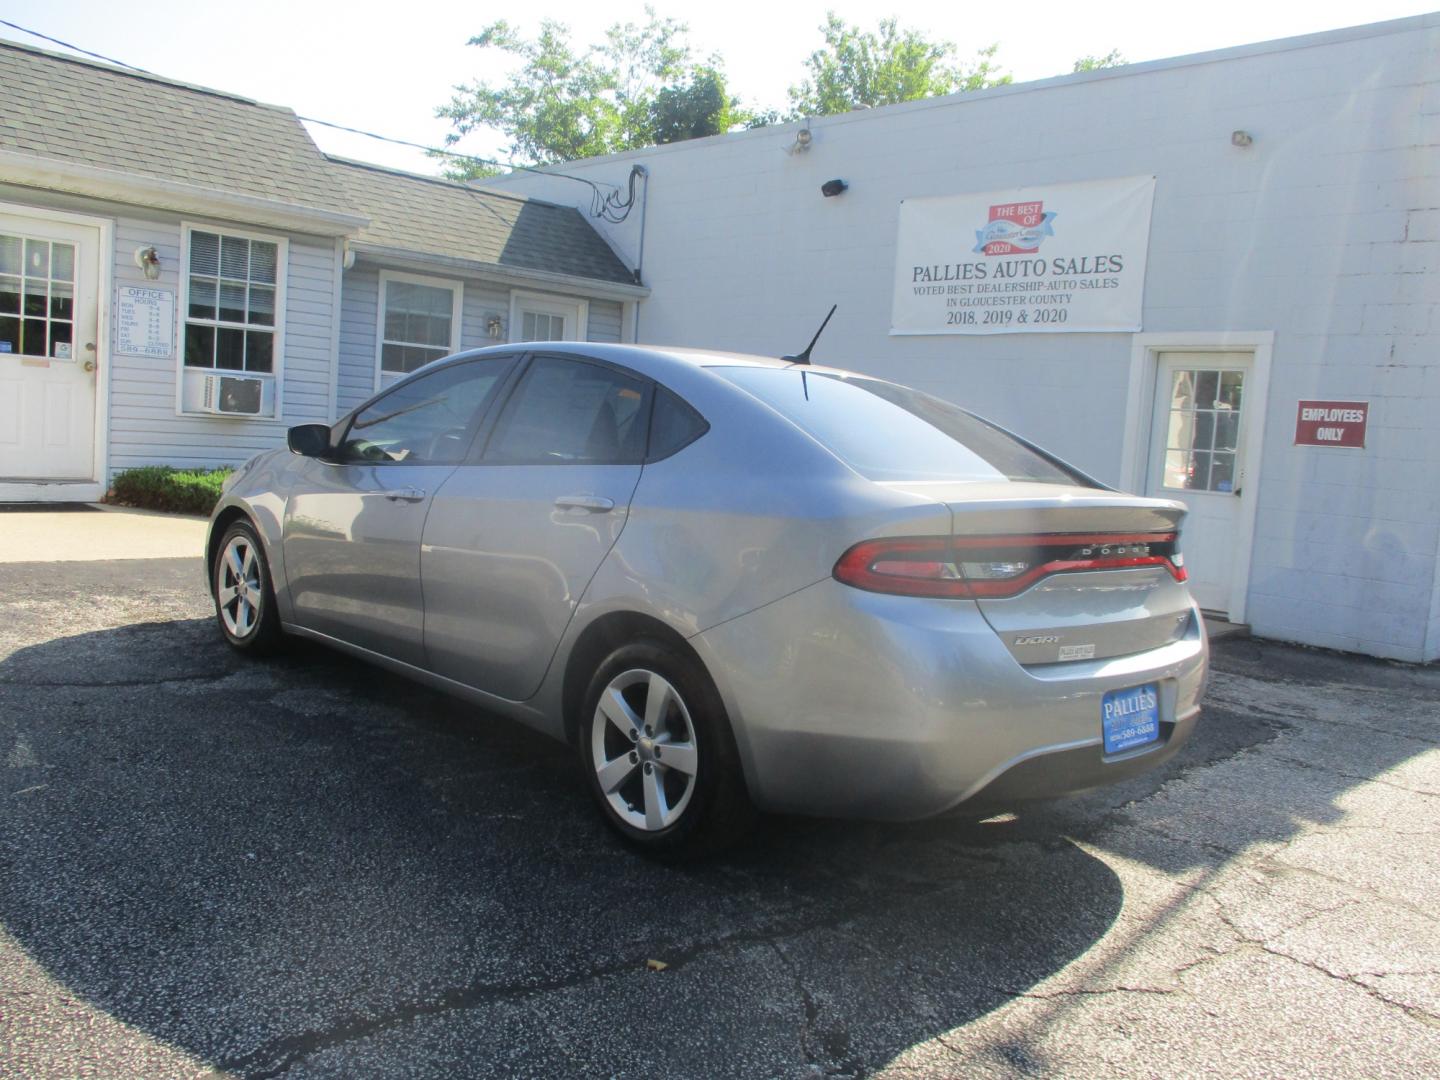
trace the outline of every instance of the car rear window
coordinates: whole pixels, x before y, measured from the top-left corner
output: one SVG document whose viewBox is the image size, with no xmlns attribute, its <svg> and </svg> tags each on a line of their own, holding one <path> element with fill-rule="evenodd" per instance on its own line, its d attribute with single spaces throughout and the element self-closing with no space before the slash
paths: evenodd
<svg viewBox="0 0 1440 1080">
<path fill-rule="evenodd" d="M 1027 481 L 1074 486 L 1091 486 L 1084 477 L 1040 453 L 999 428 L 939 398 L 880 380 L 787 368 L 736 367 L 714 369 L 813 436 L 857 472 L 871 480 Z"/>
</svg>

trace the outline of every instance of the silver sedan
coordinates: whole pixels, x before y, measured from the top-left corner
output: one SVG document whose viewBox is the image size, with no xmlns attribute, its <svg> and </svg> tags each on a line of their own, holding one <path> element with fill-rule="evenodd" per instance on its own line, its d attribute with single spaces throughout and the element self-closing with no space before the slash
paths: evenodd
<svg viewBox="0 0 1440 1080">
<path fill-rule="evenodd" d="M 260 454 L 235 473 L 211 520 L 206 563 L 221 633 L 236 649 L 263 654 L 291 635 L 316 639 L 573 743 L 601 814 L 624 839 L 655 852 L 695 852 L 738 836 L 757 810 L 898 820 L 1076 792 L 1149 770 L 1176 751 L 1195 726 L 1208 655 L 1201 617 L 1187 591 L 1179 541 L 1183 504 L 1117 493 L 1028 442 L 951 404 L 899 385 L 835 369 L 744 356 L 629 346 L 548 343 L 487 348 L 433 362 L 333 424 L 291 428 L 288 448 Z"/>
</svg>

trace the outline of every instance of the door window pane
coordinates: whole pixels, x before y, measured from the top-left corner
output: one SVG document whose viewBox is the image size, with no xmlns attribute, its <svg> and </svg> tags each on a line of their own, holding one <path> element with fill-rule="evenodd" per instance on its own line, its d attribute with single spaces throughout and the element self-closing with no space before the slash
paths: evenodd
<svg viewBox="0 0 1440 1080">
<path fill-rule="evenodd" d="M 69 244 L 55 243 L 52 245 L 51 266 L 51 278 L 55 281 L 74 282 L 74 246 Z"/>
<path fill-rule="evenodd" d="M 451 365 L 415 378 L 380 397 L 357 413 L 341 447 L 341 457 L 349 462 L 448 464 L 462 460 L 483 410 L 513 361 L 506 356 Z"/>
<path fill-rule="evenodd" d="M 533 341 L 565 340 L 565 316 L 529 311 L 523 311 L 522 316 L 522 340 Z"/>
<path fill-rule="evenodd" d="M 75 282 L 75 248 L 72 244 L 0 234 L 0 352 L 70 360 L 73 331 Z"/>
<path fill-rule="evenodd" d="M 484 456 L 486 463 L 515 464 L 608 464 L 639 463 L 644 457 L 647 421 L 642 410 L 645 384 L 638 379 L 599 365 L 553 357 L 536 358 L 500 418 Z"/>
<path fill-rule="evenodd" d="M 49 242 L 34 240 L 25 240 L 25 274 L 30 277 L 41 278 L 49 278 Z"/>
<path fill-rule="evenodd" d="M 1235 460 L 1241 421 L 1240 410 L 1243 393 L 1243 370 L 1175 370 L 1171 376 L 1170 410 L 1166 419 L 1166 452 L 1162 483 L 1165 487 L 1189 490 L 1232 492 L 1235 484 Z"/>
</svg>

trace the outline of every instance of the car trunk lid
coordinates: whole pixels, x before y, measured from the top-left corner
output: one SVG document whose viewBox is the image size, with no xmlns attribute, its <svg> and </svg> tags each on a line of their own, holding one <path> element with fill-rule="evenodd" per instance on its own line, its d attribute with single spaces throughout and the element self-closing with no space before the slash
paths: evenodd
<svg viewBox="0 0 1440 1080">
<path fill-rule="evenodd" d="M 928 482 L 888 485 L 943 502 L 951 511 L 956 563 L 973 592 L 980 611 L 1017 661 L 1029 665 L 1098 659 L 1133 654 L 1165 645 L 1185 634 L 1192 610 L 1177 542 L 1186 508 L 1179 502 L 1131 496 L 1112 491 L 1045 484 Z"/>
</svg>

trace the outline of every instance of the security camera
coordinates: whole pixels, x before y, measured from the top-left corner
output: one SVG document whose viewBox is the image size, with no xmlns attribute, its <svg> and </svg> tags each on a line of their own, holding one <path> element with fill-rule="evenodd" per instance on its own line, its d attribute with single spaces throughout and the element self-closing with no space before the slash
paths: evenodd
<svg viewBox="0 0 1440 1080">
<path fill-rule="evenodd" d="M 848 185 L 843 179 L 832 179 L 822 184 L 821 189 L 822 195 L 827 198 L 837 196 L 848 189 Z"/>
</svg>

